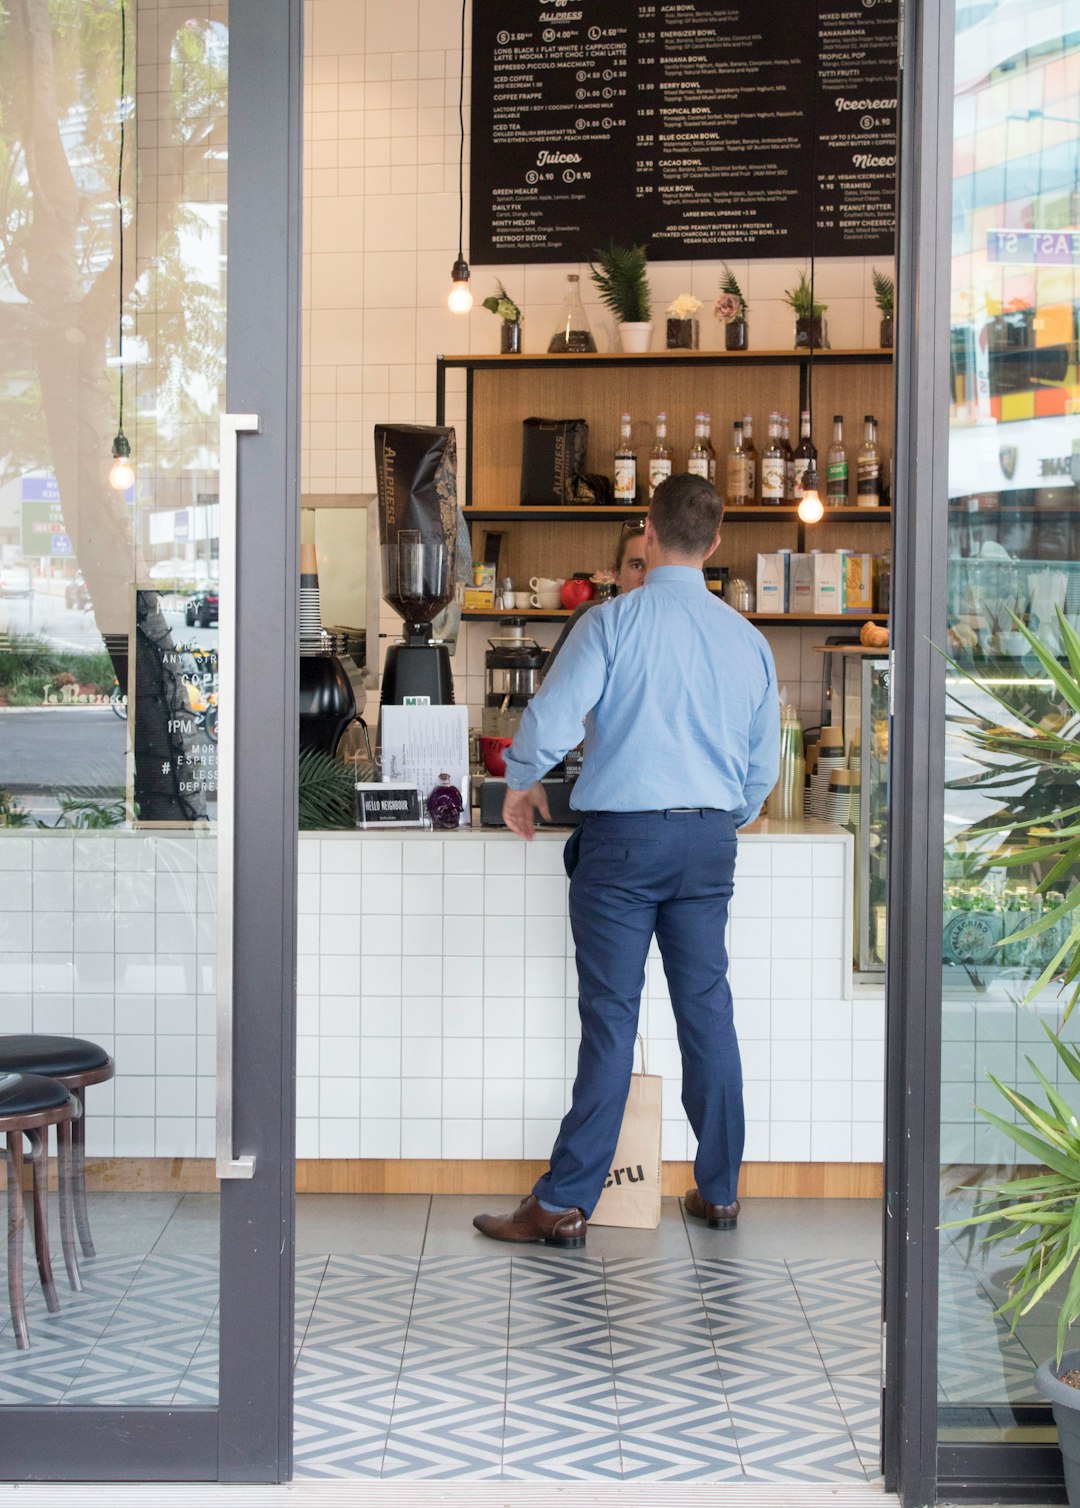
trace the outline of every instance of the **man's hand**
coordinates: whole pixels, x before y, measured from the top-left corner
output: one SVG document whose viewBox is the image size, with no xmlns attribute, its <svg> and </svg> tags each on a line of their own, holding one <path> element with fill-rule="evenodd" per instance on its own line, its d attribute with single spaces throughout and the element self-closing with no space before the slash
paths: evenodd
<svg viewBox="0 0 1080 1508">
<path fill-rule="evenodd" d="M 508 828 L 526 840 L 533 839 L 535 828 L 535 813 L 546 821 L 551 821 L 547 795 L 541 783 L 537 782 L 525 790 L 519 791 L 507 788 L 503 808 L 503 820 Z"/>
</svg>

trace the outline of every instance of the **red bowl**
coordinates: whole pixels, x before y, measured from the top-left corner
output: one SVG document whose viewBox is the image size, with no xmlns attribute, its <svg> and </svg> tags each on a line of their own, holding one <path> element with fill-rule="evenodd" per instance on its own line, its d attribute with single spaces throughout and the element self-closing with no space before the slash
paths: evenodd
<svg viewBox="0 0 1080 1508">
<path fill-rule="evenodd" d="M 479 741 L 483 763 L 488 774 L 494 777 L 505 777 L 506 769 L 504 754 L 512 742 L 512 738 L 499 736 L 481 736 Z"/>
</svg>

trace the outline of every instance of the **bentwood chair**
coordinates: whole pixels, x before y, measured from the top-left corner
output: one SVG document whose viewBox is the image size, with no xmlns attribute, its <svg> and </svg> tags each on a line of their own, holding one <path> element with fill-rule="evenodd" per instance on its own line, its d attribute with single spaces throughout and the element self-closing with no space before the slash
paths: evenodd
<svg viewBox="0 0 1080 1508">
<path fill-rule="evenodd" d="M 74 1215 L 83 1253 L 89 1258 L 95 1255 L 86 1206 L 85 1160 L 85 1088 L 112 1079 L 115 1070 L 113 1060 L 105 1049 L 88 1040 L 72 1037 L 38 1034 L 0 1035 L 0 1071 L 41 1075 L 54 1079 L 71 1092 L 75 1100 L 75 1116 L 71 1129 L 73 1164 Z"/>
<path fill-rule="evenodd" d="M 0 1072 L 0 1135 L 6 1136 L 8 1212 L 7 1251 L 9 1302 L 18 1350 L 31 1348 L 26 1314 L 23 1263 L 24 1237 L 23 1181 L 24 1156 L 23 1137 L 28 1138 L 33 1175 L 33 1198 L 35 1249 L 42 1292 L 49 1312 L 56 1313 L 60 1307 L 52 1274 L 47 1225 L 48 1152 L 47 1127 L 57 1126 L 62 1242 L 69 1280 L 74 1289 L 81 1289 L 75 1253 L 72 1202 L 72 1124 L 76 1106 L 70 1091 L 54 1079 L 36 1075 Z"/>
</svg>

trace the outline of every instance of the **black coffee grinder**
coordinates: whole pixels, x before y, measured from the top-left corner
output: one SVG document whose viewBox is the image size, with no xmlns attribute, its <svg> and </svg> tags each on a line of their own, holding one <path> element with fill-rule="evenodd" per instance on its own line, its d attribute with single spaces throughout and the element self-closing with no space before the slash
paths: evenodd
<svg viewBox="0 0 1080 1508">
<path fill-rule="evenodd" d="M 456 447 L 454 430 L 443 426 L 379 425 L 375 429 L 380 544 L 383 570 L 383 597 L 404 620 L 404 637 L 389 647 L 382 676 L 381 705 L 451 705 L 455 700 L 448 647 L 432 637 L 432 621 L 454 597 L 458 517 L 456 497 Z"/>
</svg>

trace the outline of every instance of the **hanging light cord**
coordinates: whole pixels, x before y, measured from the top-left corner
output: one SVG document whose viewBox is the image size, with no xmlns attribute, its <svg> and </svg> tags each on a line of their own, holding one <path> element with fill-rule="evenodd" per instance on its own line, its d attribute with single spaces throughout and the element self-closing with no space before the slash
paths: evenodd
<svg viewBox="0 0 1080 1508">
<path fill-rule="evenodd" d="M 123 202 L 122 192 L 125 139 L 126 109 L 125 93 L 126 87 L 126 0 L 120 0 L 121 42 L 120 65 L 120 90 L 119 111 L 120 117 L 119 154 L 117 181 L 118 253 L 119 280 L 118 285 L 118 349 L 119 371 L 119 415 L 118 434 L 123 435 L 124 379 L 123 348 L 124 245 Z"/>
<path fill-rule="evenodd" d="M 459 95 L 459 181 L 458 185 L 459 213 L 458 260 L 463 260 L 464 161 L 465 139 L 464 104 L 465 45 L 466 47 L 466 12 L 467 0 L 462 0 L 460 38 Z"/>
</svg>

